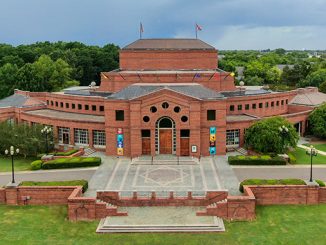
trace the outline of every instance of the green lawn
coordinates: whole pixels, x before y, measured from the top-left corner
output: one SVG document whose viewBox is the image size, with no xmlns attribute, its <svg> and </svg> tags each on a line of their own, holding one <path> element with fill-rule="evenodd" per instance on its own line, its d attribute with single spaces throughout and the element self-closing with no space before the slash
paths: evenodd
<svg viewBox="0 0 326 245">
<path fill-rule="evenodd" d="M 326 152 L 326 144 L 312 144 L 316 149 L 322 151 Z M 309 147 L 312 145 L 310 144 L 304 144 L 304 145 Z"/>
<path fill-rule="evenodd" d="M 35 160 L 37 159 L 35 158 L 14 158 L 15 171 L 31 170 L 30 169 L 30 163 Z M 8 157 L 0 156 L 0 172 L 4 172 L 11 171 L 11 157 Z"/>
<path fill-rule="evenodd" d="M 294 156 L 295 156 L 297 160 L 296 163 L 299 164 L 310 164 L 310 156 L 306 154 L 306 150 L 301 148 L 297 147 L 294 152 L 292 152 Z M 313 157 L 313 164 L 326 164 L 326 156 L 318 154 L 318 155 Z"/>
<path fill-rule="evenodd" d="M 203 244 L 207 245 L 214 244 L 225 244 L 229 245 L 238 244 L 244 245 L 248 244 L 259 245 L 285 244 L 289 245 L 308 244 L 325 244 L 326 234 L 326 228 L 325 224 L 326 216 L 326 205 L 312 206 L 279 206 L 257 207 L 257 220 L 252 222 L 225 222 L 227 231 L 223 233 L 193 234 L 159 234 L 155 233 L 139 234 L 97 234 L 94 232 L 99 222 L 84 222 L 72 223 L 66 220 L 67 210 L 65 206 L 6 206 L 0 205 L 0 244 L 54 244 L 58 245 L 79 244 L 108 244 L 112 245 L 131 244 L 144 244 L 148 245 L 165 244 Z"/>
</svg>

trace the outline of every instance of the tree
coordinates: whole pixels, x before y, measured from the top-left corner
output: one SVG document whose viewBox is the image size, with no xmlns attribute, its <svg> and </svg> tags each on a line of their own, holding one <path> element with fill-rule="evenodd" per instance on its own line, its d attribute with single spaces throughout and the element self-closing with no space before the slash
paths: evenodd
<svg viewBox="0 0 326 245">
<path fill-rule="evenodd" d="M 324 103 L 324 104 L 315 109 L 310 115 L 309 118 L 309 126 L 311 131 L 314 136 L 321 138 L 326 138 L 326 103 Z"/>
<path fill-rule="evenodd" d="M 313 72 L 307 76 L 306 80 L 303 81 L 300 85 L 303 87 L 311 86 L 318 87 L 324 82 L 326 81 L 326 69 L 321 69 L 314 72 Z"/>
<path fill-rule="evenodd" d="M 320 84 L 319 89 L 320 92 L 325 93 L 326 93 L 326 79 L 324 82 Z"/>
<path fill-rule="evenodd" d="M 17 81 L 18 69 L 17 65 L 13 65 L 13 64 L 8 63 L 1 67 L 0 68 L 0 99 L 4 97 L 6 97 L 13 93 L 14 87 L 15 82 Z"/>
<path fill-rule="evenodd" d="M 246 130 L 245 137 L 245 142 L 246 146 L 255 150 L 259 152 L 266 153 L 282 153 L 284 149 L 289 146 L 295 147 L 298 141 L 299 137 L 293 125 L 288 121 L 282 117 L 272 117 L 265 119 L 261 120 L 255 123 Z M 284 125 L 288 130 L 288 132 L 283 134 L 278 129 Z"/>
</svg>

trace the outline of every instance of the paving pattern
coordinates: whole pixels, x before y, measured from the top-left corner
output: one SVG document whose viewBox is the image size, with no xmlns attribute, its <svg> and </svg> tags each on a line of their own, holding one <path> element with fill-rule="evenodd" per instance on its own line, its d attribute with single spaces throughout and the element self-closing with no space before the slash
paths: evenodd
<svg viewBox="0 0 326 245">
<path fill-rule="evenodd" d="M 161 164 L 153 165 L 136 165 L 130 164 L 130 159 L 120 159 L 115 164 L 111 172 L 107 173 L 110 177 L 104 190 L 133 191 L 195 191 L 218 190 L 222 190 L 216 166 L 211 158 L 205 158 L 200 164 L 189 165 L 189 164 L 181 165 L 165 165 Z"/>
</svg>

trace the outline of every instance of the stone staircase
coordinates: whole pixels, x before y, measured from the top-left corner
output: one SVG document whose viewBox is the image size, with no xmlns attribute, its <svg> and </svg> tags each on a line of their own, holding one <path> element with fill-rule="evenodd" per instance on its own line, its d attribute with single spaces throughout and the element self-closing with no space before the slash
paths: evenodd
<svg viewBox="0 0 326 245">
<path fill-rule="evenodd" d="M 196 214 L 199 216 L 207 216 L 207 215 L 216 217 L 214 216 L 223 217 L 223 212 L 224 214 L 227 208 L 228 203 L 227 199 L 224 199 L 216 202 L 214 202 L 206 207 L 205 210 L 198 211 Z"/>
<path fill-rule="evenodd" d="M 248 151 L 246 149 L 242 148 L 237 148 L 236 151 L 243 155 L 247 155 L 248 153 Z"/>
<path fill-rule="evenodd" d="M 148 156 L 140 156 L 142 157 L 133 158 L 131 164 L 136 165 L 194 165 L 199 164 L 199 159 L 192 157 L 187 157 L 167 156 L 166 157 L 162 156 L 152 157 Z"/>
<path fill-rule="evenodd" d="M 94 149 L 90 148 L 85 148 L 84 151 L 84 155 L 82 156 L 88 156 L 96 152 Z"/>
</svg>

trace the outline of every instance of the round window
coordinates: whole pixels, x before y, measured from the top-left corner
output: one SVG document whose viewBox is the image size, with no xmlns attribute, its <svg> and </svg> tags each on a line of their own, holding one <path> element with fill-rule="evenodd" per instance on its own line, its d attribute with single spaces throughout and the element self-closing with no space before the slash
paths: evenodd
<svg viewBox="0 0 326 245">
<path fill-rule="evenodd" d="M 143 119 L 144 122 L 149 122 L 150 120 L 151 119 L 147 116 L 144 116 Z"/>
<path fill-rule="evenodd" d="M 174 112 L 179 113 L 181 110 L 182 109 L 178 106 L 177 106 L 175 107 L 174 108 Z"/>
<path fill-rule="evenodd" d="M 162 104 L 162 108 L 167 109 L 169 106 L 170 105 L 166 102 L 165 102 L 163 103 Z"/>
<path fill-rule="evenodd" d="M 188 117 L 186 116 L 182 116 L 181 119 L 182 122 L 187 122 L 188 121 Z"/>
<path fill-rule="evenodd" d="M 154 106 L 153 105 L 150 109 L 151 112 L 153 113 L 157 112 L 157 108 Z"/>
</svg>

